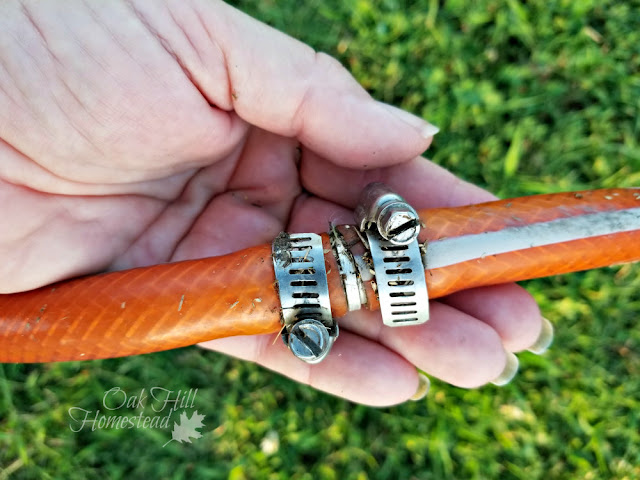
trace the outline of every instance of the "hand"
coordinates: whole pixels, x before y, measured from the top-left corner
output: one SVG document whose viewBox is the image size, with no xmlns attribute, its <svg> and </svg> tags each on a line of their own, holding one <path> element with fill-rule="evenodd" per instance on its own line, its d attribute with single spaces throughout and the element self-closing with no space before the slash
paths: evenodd
<svg viewBox="0 0 640 480">
<path fill-rule="evenodd" d="M 272 240 L 280 231 L 325 231 L 330 223 L 352 223 L 351 211 L 363 186 L 374 180 L 386 181 L 416 207 L 456 205 L 492 199 L 491 195 L 417 156 L 428 147 L 435 130 L 431 125 L 403 111 L 374 101 L 337 62 L 219 2 L 166 0 L 64 4 L 8 1 L 0 5 L 0 199 L 5 227 L 0 233 L 0 292 L 7 293 L 30 289 L 80 274 L 223 254 Z M 506 366 L 508 352 L 530 347 L 541 331 L 541 317 L 533 300 L 516 285 L 508 285 L 459 293 L 432 305 L 432 320 L 423 326 L 404 329 L 383 329 L 378 313 L 355 312 L 340 320 L 341 335 L 327 361 L 312 367 L 294 358 L 273 336 L 238 337 L 208 342 L 203 346 L 256 362 L 320 389 L 366 404 L 389 405 L 412 397 L 418 385 L 416 366 L 455 385 L 472 388 L 497 378 Z"/>
</svg>

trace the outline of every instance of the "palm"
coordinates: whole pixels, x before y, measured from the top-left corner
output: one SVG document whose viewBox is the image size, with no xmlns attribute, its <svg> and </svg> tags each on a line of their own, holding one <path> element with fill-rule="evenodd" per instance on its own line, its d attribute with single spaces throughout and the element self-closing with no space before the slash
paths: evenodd
<svg viewBox="0 0 640 480">
<path fill-rule="evenodd" d="M 9 2 L 2 5 L 0 65 L 0 196 L 9 228 L 0 232 L 0 292 L 20 291 L 79 274 L 222 254 L 270 241 L 281 231 L 326 231 L 329 222 L 348 222 L 359 191 L 370 181 L 383 180 L 400 190 L 416 206 L 466 203 L 490 197 L 420 158 L 399 164 L 428 146 L 428 140 L 410 125 L 414 121 L 375 102 L 332 61 L 218 3 L 200 5 L 198 11 L 171 4 L 81 4 L 61 16 L 55 4 L 20 5 Z M 436 319 L 421 331 L 427 342 L 439 335 L 441 346 L 461 352 L 477 369 L 470 372 L 461 365 L 436 358 L 437 351 L 424 353 L 415 334 L 386 334 L 365 313 L 343 320 L 343 339 L 335 346 L 346 353 L 342 364 L 350 366 L 341 377 L 323 378 L 323 366 L 316 366 L 316 381 L 268 338 L 256 337 L 212 342 L 211 347 L 263 363 L 328 390 L 368 403 L 389 403 L 408 396 L 401 388 L 390 394 L 386 385 L 372 377 L 369 387 L 379 389 L 384 398 L 375 399 L 354 390 L 353 378 L 371 366 L 371 357 L 385 361 L 390 381 L 415 389 L 413 363 L 459 385 L 476 385 L 490 379 L 505 360 L 500 338 L 486 323 L 498 330 L 506 346 L 513 350 L 526 347 L 540 328 L 531 300 L 509 286 L 510 302 L 528 307 L 519 324 L 519 333 L 487 314 L 480 321 L 447 305 L 435 306 Z M 458 328 L 476 339 L 476 348 L 464 348 Z M 472 292 L 451 301 L 454 307 L 481 294 Z M 485 369 L 478 367 L 477 355 L 486 358 Z"/>
</svg>

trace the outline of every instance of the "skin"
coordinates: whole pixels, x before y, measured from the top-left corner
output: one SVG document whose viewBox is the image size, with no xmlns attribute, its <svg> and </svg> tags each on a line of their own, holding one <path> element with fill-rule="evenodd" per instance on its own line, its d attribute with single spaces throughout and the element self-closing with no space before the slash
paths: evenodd
<svg viewBox="0 0 640 480">
<path fill-rule="evenodd" d="M 36 2 L 7 1 L 0 4 L 0 199 L 5 227 L 0 232 L 0 294 L 23 291 L 82 274 L 223 254 L 270 241 L 281 231 L 326 231 L 329 223 L 353 223 L 351 212 L 361 189 L 371 181 L 386 181 L 417 208 L 468 204 L 493 199 L 488 192 L 469 184 L 419 156 L 432 141 L 429 123 L 400 110 L 374 101 L 338 62 L 218 1 Z M 355 312 L 342 319 L 340 337 L 327 361 L 313 367 L 296 360 L 273 336 L 238 337 L 207 342 L 204 347 L 255 362 L 324 391 L 370 405 L 390 405 L 407 400 L 418 388 L 417 368 L 460 387 L 477 387 L 497 378 L 506 365 L 506 351 L 519 351 L 533 344 L 541 329 L 540 311 L 530 296 L 514 284 L 458 293 L 432 305 L 432 319 L 422 327 L 383 329 L 378 313 Z"/>
</svg>

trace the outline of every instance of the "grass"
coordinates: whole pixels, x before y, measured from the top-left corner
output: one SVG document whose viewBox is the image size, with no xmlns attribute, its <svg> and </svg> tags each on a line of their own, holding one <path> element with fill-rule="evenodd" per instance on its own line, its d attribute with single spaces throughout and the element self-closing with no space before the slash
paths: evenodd
<svg viewBox="0 0 640 480">
<path fill-rule="evenodd" d="M 382 409 L 363 408 L 318 392 L 251 365 L 192 348 L 124 359 L 45 365 L 0 365 L 0 479 L 85 478 L 365 479 L 369 478 L 640 479 L 640 299 L 640 268 L 635 264 L 525 283 L 558 329 L 554 348 L 543 357 L 521 354 L 521 374 L 508 386 L 465 391 L 434 380 L 430 395 L 423 401 Z M 375 97 L 420 114 L 443 129 L 429 153 L 436 162 L 504 197 L 598 187 L 640 186 L 640 4 L 636 1 L 495 1 L 309 0 L 303 3 L 293 0 L 242 1 L 234 2 L 250 14 L 340 59 Z M 157 386 L 177 390 L 199 389 L 194 408 L 206 415 L 202 438 L 190 444 L 172 442 L 162 449 L 169 432 L 147 429 L 70 431 L 68 408 L 100 409 L 104 393 L 116 385 L 131 393 Z"/>
</svg>

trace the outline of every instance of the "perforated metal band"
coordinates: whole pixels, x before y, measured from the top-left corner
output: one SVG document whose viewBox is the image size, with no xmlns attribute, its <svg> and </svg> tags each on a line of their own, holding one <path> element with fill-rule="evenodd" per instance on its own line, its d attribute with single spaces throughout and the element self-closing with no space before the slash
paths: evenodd
<svg viewBox="0 0 640 480">
<path fill-rule="evenodd" d="M 377 289 L 383 321 L 385 325 L 395 327 L 421 324 L 429 320 L 429 306 L 424 267 L 422 262 L 420 249 L 417 239 L 405 245 L 398 245 L 382 238 L 376 230 L 372 228 L 366 231 L 375 272 Z"/>
<path fill-rule="evenodd" d="M 281 233 L 273 243 L 273 260 L 276 278 L 278 286 L 283 318 L 286 328 L 285 335 L 297 321 L 304 319 L 313 319 L 321 322 L 331 333 L 337 328 L 331 314 L 331 310 L 326 273 L 322 240 L 320 236 L 312 233 L 296 234 Z"/>
</svg>

